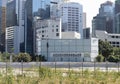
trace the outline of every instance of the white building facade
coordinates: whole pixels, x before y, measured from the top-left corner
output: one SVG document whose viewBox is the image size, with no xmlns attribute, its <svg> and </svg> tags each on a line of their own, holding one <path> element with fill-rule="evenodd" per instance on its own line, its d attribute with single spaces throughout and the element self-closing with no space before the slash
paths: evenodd
<svg viewBox="0 0 120 84">
<path fill-rule="evenodd" d="M 81 38 L 83 35 L 83 10 L 82 5 L 78 4 L 80 3 L 70 2 L 65 3 L 61 4 L 60 13 L 61 13 L 62 25 L 62 32 L 71 31 L 75 31 L 81 34 Z"/>
<path fill-rule="evenodd" d="M 66 32 L 61 32 L 61 21 L 60 19 L 54 20 L 43 20 L 41 21 L 38 17 L 37 19 L 33 19 L 35 20 L 34 23 L 35 27 L 34 34 L 34 45 L 35 43 L 34 51 L 36 55 L 40 55 L 45 56 L 46 60 L 49 61 L 67 61 L 75 62 L 86 61 L 94 61 L 95 58 L 98 54 L 98 39 L 96 38 L 82 39 L 80 38 L 80 34 L 77 32 L 72 31 Z"/>
<path fill-rule="evenodd" d="M 105 41 L 109 42 L 113 47 L 120 47 L 120 34 L 112 34 L 108 33 L 105 31 L 98 31 L 97 29 L 96 34 L 97 38 L 102 40 Z"/>
<path fill-rule="evenodd" d="M 7 27 L 6 30 L 6 52 L 11 53 L 19 54 L 18 53 L 20 52 L 19 47 L 19 37 L 18 32 L 19 32 L 18 28 L 20 27 L 16 26 L 13 26 L 11 27 Z"/>
<path fill-rule="evenodd" d="M 41 40 L 41 41 L 38 46 L 40 46 L 38 47 L 42 49 L 40 49 L 40 53 L 43 57 L 44 55 L 46 60 L 47 58 L 47 61 L 57 61 L 70 62 L 68 61 L 75 62 L 79 62 L 84 61 L 88 62 L 90 61 L 94 61 L 96 56 L 98 55 L 98 39 L 94 38 L 90 38 L 92 39 L 47 39 Z"/>
<path fill-rule="evenodd" d="M 51 62 L 54 61 L 60 61 L 69 62 L 69 61 L 73 62 L 90 61 L 94 61 L 96 56 L 98 55 L 98 39 L 96 38 L 83 39 L 83 14 L 82 5 L 78 4 L 80 3 L 69 2 L 63 3 L 61 2 L 60 4 L 58 3 L 53 2 L 52 6 L 51 14 L 52 14 L 50 19 L 46 20 L 40 20 L 42 19 L 38 17 L 34 17 L 34 52 L 36 55 L 40 55 L 44 56 L 46 60 Z"/>
<path fill-rule="evenodd" d="M 38 46 L 40 40 L 41 42 L 41 39 L 61 39 L 61 19 L 54 20 L 48 19 L 50 20 L 44 20 L 34 19 L 34 45 L 35 43 L 34 48 L 34 52 L 38 54 L 39 54 L 39 51 L 37 51 L 41 48 L 39 47 Z"/>
<path fill-rule="evenodd" d="M 9 25 L 7 25 L 6 31 L 8 32 L 5 34 L 9 34 L 10 32 L 14 35 L 16 36 L 13 36 L 13 39 L 16 40 L 11 43 L 13 44 L 17 44 L 17 45 L 13 45 L 13 47 L 16 54 L 17 52 L 18 54 L 18 50 L 20 53 L 21 49 L 21 43 L 22 45 L 25 41 L 25 6 L 26 0 L 9 0 L 7 3 L 7 10 L 8 8 L 7 13 L 8 11 L 7 18 L 8 18 L 7 23 L 9 23 Z M 7 47 L 6 50 L 6 52 L 10 52 L 9 51 L 7 48 L 10 48 L 6 46 Z M 11 10 L 13 11 L 9 13 L 9 10 Z M 10 44 L 8 42 L 5 42 L 9 44 L 5 44 L 8 45 Z M 6 40 L 10 38 L 6 37 Z M 14 32 L 11 32 L 11 28 L 13 31 Z M 16 46 L 18 47 L 16 48 L 14 48 Z M 17 34 L 16 32 L 17 30 Z M 17 35 L 17 39 L 16 37 Z"/>
</svg>

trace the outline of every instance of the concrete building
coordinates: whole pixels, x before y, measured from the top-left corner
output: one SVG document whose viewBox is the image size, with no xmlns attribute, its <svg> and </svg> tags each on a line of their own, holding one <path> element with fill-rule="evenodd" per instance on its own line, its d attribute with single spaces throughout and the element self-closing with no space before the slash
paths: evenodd
<svg viewBox="0 0 120 84">
<path fill-rule="evenodd" d="M 34 50 L 35 54 L 38 48 L 38 41 L 40 41 L 42 39 L 47 39 L 45 38 L 50 39 L 61 39 L 62 35 L 61 37 L 61 19 L 54 20 L 48 19 L 50 20 L 41 20 L 36 17 L 34 17 Z"/>
<path fill-rule="evenodd" d="M 40 37 L 42 39 L 46 38 L 53 39 L 51 38 L 56 39 L 61 39 L 61 19 L 56 20 L 52 20 L 51 19 L 47 20 L 37 20 L 34 25 L 36 26 L 34 26 L 35 30 L 37 36 L 35 37 Z"/>
<path fill-rule="evenodd" d="M 5 50 L 5 35 L 6 21 L 6 0 L 0 0 L 0 52 L 4 52 Z"/>
<path fill-rule="evenodd" d="M 74 32 L 62 32 L 61 35 L 61 39 L 80 39 L 81 38 L 80 33 Z"/>
<path fill-rule="evenodd" d="M 86 39 L 90 39 L 92 37 L 92 33 L 90 32 L 92 32 L 90 28 L 84 28 L 83 31 L 83 38 Z"/>
<path fill-rule="evenodd" d="M 26 0 L 9 0 L 7 3 L 7 12 L 6 16 L 7 18 L 6 23 L 7 21 L 7 27 L 6 31 L 12 33 L 14 35 L 14 33 L 9 31 L 9 30 L 13 29 L 11 30 L 17 31 L 17 33 L 15 33 L 16 36 L 19 36 L 16 38 L 14 37 L 12 38 L 18 41 L 14 41 L 13 43 L 14 44 L 14 42 L 18 42 L 16 43 L 15 44 L 19 44 L 17 48 L 14 48 L 14 46 L 13 47 L 15 51 L 23 52 L 22 51 L 21 47 L 23 47 L 22 44 L 24 42 L 25 36 L 24 38 L 25 33 L 24 35 L 25 31 L 24 32 L 25 28 L 25 4 Z M 8 48 L 7 50 L 6 48 L 6 52 L 9 52 Z M 6 39 L 10 39 L 8 38 L 6 37 Z M 7 45 L 9 45 L 8 43 Z M 15 28 L 16 27 L 18 28 Z M 15 50 L 16 49 L 18 50 Z"/>
<path fill-rule="evenodd" d="M 53 60 L 60 61 L 73 61 L 71 62 L 80 61 L 93 61 L 98 54 L 98 39 L 94 38 L 81 39 L 80 33 L 72 31 L 64 32 L 61 31 L 61 21 L 60 19 L 54 20 L 40 20 L 39 17 L 35 17 L 38 19 L 34 19 L 35 30 L 34 35 L 34 45 L 35 43 L 34 51 L 36 55 L 41 55 L 45 56 L 45 58 L 49 61 L 55 61 Z"/>
<path fill-rule="evenodd" d="M 83 26 L 83 10 L 82 5 L 78 4 L 80 3 L 70 2 L 65 3 L 61 4 L 61 6 L 60 10 L 62 22 L 62 32 L 71 31 L 75 31 L 81 34 L 81 38 L 83 35 L 83 30 L 82 32 Z"/>
<path fill-rule="evenodd" d="M 108 33 L 105 31 L 96 31 L 96 36 L 99 40 L 100 39 L 104 41 L 108 41 L 113 47 L 120 47 L 120 34 L 114 34 Z"/>
<path fill-rule="evenodd" d="M 7 28 L 10 28 L 14 26 L 18 26 L 18 33 L 17 33 L 19 37 L 18 37 L 17 41 L 18 39 L 19 47 L 19 52 L 25 52 L 31 54 L 29 55 L 33 55 L 33 29 L 32 20 L 33 16 L 32 13 L 33 15 L 32 6 L 33 2 L 32 1 L 34 0 L 10 0 L 9 2 L 8 0 L 7 7 Z M 10 12 L 8 11 L 11 10 Z"/>
<path fill-rule="evenodd" d="M 83 29 L 86 28 L 86 23 L 87 19 L 87 15 L 84 11 L 83 16 Z"/>
<path fill-rule="evenodd" d="M 83 16 L 82 5 L 72 2 L 64 2 L 66 3 L 61 2 L 60 5 L 58 2 L 60 1 L 52 0 L 55 1 L 51 3 L 50 10 L 50 19 L 44 19 L 38 16 L 36 17 L 34 17 L 34 52 L 36 55 L 40 55 L 45 56 L 46 60 L 49 61 L 69 61 L 73 62 L 88 61 L 94 61 L 95 58 L 98 54 L 98 39 L 96 38 L 91 38 L 83 39 Z M 86 28 L 86 38 L 88 33 Z M 89 32 L 90 34 L 90 31 Z"/>
<path fill-rule="evenodd" d="M 94 61 L 96 56 L 98 55 L 98 40 L 95 38 L 91 38 L 93 39 L 49 39 L 41 40 L 41 41 L 38 46 L 41 48 L 39 51 L 41 55 L 45 56 L 45 58 L 49 61 L 59 61 L 70 62 L 68 61 L 74 62 L 89 61 Z"/>
<path fill-rule="evenodd" d="M 18 31 L 19 26 L 14 26 L 10 27 L 7 27 L 6 30 L 6 52 L 11 53 L 19 54 L 18 53 L 20 52 L 19 45 L 19 34 L 18 36 L 19 29 Z"/>
</svg>

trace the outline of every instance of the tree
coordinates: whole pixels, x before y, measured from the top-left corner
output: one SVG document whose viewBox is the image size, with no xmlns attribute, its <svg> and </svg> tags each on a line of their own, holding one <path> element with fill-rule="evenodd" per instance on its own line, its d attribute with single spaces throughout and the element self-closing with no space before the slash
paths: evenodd
<svg viewBox="0 0 120 84">
<path fill-rule="evenodd" d="M 105 58 L 106 60 L 109 56 L 109 55 L 113 54 L 113 48 L 107 41 L 103 41 L 99 40 L 99 54 L 103 55 Z"/>
<path fill-rule="evenodd" d="M 17 59 L 18 62 L 22 62 L 20 61 L 26 62 L 30 62 L 31 60 L 31 56 L 27 53 L 19 53 L 16 59 Z"/>
<path fill-rule="evenodd" d="M 46 61 L 45 56 L 40 55 L 36 55 L 32 57 L 32 61 Z"/>
<path fill-rule="evenodd" d="M 5 61 L 4 62 L 9 60 L 10 54 L 5 52 L 3 54 L 2 52 L 1 61 Z"/>
<path fill-rule="evenodd" d="M 110 55 L 108 59 L 109 62 L 118 62 L 119 61 L 119 57 L 120 55 L 115 55 L 117 56 L 111 55 Z"/>
<path fill-rule="evenodd" d="M 104 57 L 102 55 L 98 55 L 96 58 L 96 61 L 99 62 L 103 62 L 104 61 Z"/>
<path fill-rule="evenodd" d="M 120 55 L 120 48 L 114 47 L 113 50 L 113 55 Z"/>
</svg>

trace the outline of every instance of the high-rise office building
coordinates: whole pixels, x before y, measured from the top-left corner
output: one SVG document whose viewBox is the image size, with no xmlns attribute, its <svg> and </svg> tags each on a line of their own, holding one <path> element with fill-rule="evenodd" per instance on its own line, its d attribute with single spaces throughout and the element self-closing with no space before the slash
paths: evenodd
<svg viewBox="0 0 120 84">
<path fill-rule="evenodd" d="M 95 36 L 95 30 L 100 30 L 107 31 L 109 33 L 113 33 L 113 23 L 114 19 L 113 14 L 114 16 L 114 12 L 113 8 L 114 10 L 113 3 L 109 1 L 108 1 L 102 4 L 101 5 L 99 9 L 99 14 L 97 14 L 94 18 L 93 16 L 92 25 L 92 34 L 93 32 L 92 36 Z"/>
<path fill-rule="evenodd" d="M 6 15 L 7 19 L 6 23 L 7 21 L 7 32 L 10 32 L 8 28 L 12 28 L 17 29 L 18 33 L 17 32 L 18 36 L 18 41 L 17 41 L 19 45 L 18 46 L 19 50 L 16 51 L 22 52 L 24 50 L 21 50 L 21 45 L 23 48 L 22 44 L 24 43 L 25 39 L 25 33 L 24 35 L 25 31 L 25 28 L 24 30 L 25 26 L 25 22 L 26 24 L 25 19 L 25 12 L 24 14 L 25 10 L 25 6 L 26 0 L 9 0 L 7 3 L 7 14 Z M 9 42 L 7 41 L 11 39 L 10 38 L 6 38 L 6 42 Z M 6 52 L 8 52 L 7 49 Z M 10 46 L 5 46 L 8 47 Z M 7 43 L 6 45 L 8 45 Z M 12 11 L 9 11 L 10 10 Z"/>
<path fill-rule="evenodd" d="M 32 3 L 32 11 L 33 9 L 32 13 L 33 11 L 33 16 L 37 16 L 41 18 L 42 19 L 49 19 L 50 17 L 50 1 L 52 0 L 33 0 Z"/>
<path fill-rule="evenodd" d="M 99 9 L 99 15 L 105 17 L 106 17 L 106 28 L 103 30 L 105 30 L 109 33 L 113 33 L 113 29 L 114 31 L 113 27 L 114 15 L 114 7 L 112 2 L 110 1 L 106 1 L 105 3 L 101 4 L 101 7 Z"/>
<path fill-rule="evenodd" d="M 120 34 L 120 18 L 119 20 L 120 16 L 120 0 L 116 0 L 115 3 L 115 11 L 114 9 L 115 13 L 115 15 L 114 15 L 115 17 L 114 20 L 115 18 L 114 23 L 114 33 Z"/>
<path fill-rule="evenodd" d="M 33 30 L 32 19 L 33 21 L 32 12 L 32 4 L 33 6 L 32 1 L 35 1 L 33 0 L 27 0 L 25 4 L 25 28 L 24 32 L 25 30 L 24 34 L 24 38 L 25 40 L 24 41 L 21 45 L 21 50 L 24 50 L 23 52 L 26 52 L 32 55 L 33 55 Z M 23 49 L 23 48 L 24 48 L 25 49 Z"/>
<path fill-rule="evenodd" d="M 83 29 L 86 28 L 86 18 L 87 16 L 85 12 L 83 14 Z"/>
<path fill-rule="evenodd" d="M 63 33 L 65 31 L 75 31 L 80 33 L 82 38 L 83 34 L 83 29 L 82 31 L 83 27 L 83 10 L 82 5 L 78 4 L 80 3 L 71 2 L 67 2 L 69 3 L 65 3 L 61 4 L 61 12 L 60 10 L 61 14 L 62 24 L 62 29 Z"/>
<path fill-rule="evenodd" d="M 7 27 L 19 25 L 17 26 L 20 26 L 24 25 L 24 13 L 25 9 L 24 11 L 25 5 L 26 0 L 11 0 L 7 2 L 7 16 L 6 14 L 7 20 Z M 11 11 L 10 12 L 10 10 L 11 10 Z"/>
<path fill-rule="evenodd" d="M 106 3 L 101 4 L 100 9 L 99 7 L 99 12 L 100 16 L 113 17 L 114 12 L 113 8 L 114 10 L 113 3 L 109 1 L 104 2 Z"/>
<path fill-rule="evenodd" d="M 115 0 L 115 14 L 119 13 L 120 11 L 120 0 Z"/>
<path fill-rule="evenodd" d="M 10 1 L 7 2 L 6 13 L 6 26 L 9 27 L 17 25 L 17 21 L 18 23 L 17 19 L 16 8 L 16 1 L 14 0 Z M 10 10 L 12 11 L 9 11 Z"/>
<path fill-rule="evenodd" d="M 5 36 L 6 22 L 6 0 L 0 0 L 0 51 L 3 52 L 5 51 Z"/>
</svg>

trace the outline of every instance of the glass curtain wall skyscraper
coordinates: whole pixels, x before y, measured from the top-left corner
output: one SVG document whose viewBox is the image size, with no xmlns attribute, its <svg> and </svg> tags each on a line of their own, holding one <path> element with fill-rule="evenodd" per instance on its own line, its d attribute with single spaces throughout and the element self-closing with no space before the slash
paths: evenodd
<svg viewBox="0 0 120 84">
<path fill-rule="evenodd" d="M 17 29 L 18 27 L 19 33 L 18 31 L 19 41 L 19 51 L 22 52 L 26 52 L 32 55 L 33 55 L 33 17 L 36 16 L 40 17 L 42 19 L 49 19 L 50 17 L 50 0 L 11 0 L 7 2 L 7 27 L 18 26 Z M 12 11 L 9 11 L 10 10 Z"/>
<path fill-rule="evenodd" d="M 25 10 L 24 11 L 26 0 L 10 0 L 8 1 L 7 2 L 7 14 L 6 15 L 7 19 L 6 23 L 7 21 L 6 25 L 7 23 L 7 27 L 11 27 L 15 28 L 12 26 L 16 26 L 18 31 L 17 36 L 18 34 L 18 41 L 19 47 L 18 45 L 19 49 L 19 52 L 21 52 L 25 50 L 21 50 L 21 45 L 23 48 L 22 44 L 24 43 L 25 39 L 24 40 L 25 36 L 24 38 L 25 34 L 23 33 L 25 33 L 24 29 L 25 25 L 25 12 L 24 14 Z M 6 41 L 10 39 L 11 38 L 7 38 Z"/>
<path fill-rule="evenodd" d="M 109 33 L 113 33 L 113 24 L 114 16 L 113 18 L 114 12 L 113 8 L 114 9 L 113 3 L 109 1 L 106 2 L 101 4 L 100 9 L 99 7 L 99 12 L 94 18 L 93 16 L 92 25 L 92 29 L 93 33 L 92 31 L 92 36 L 95 37 L 95 30 L 99 30 L 106 31 Z"/>
<path fill-rule="evenodd" d="M 42 19 L 49 19 L 50 17 L 50 4 L 51 0 L 33 0 L 32 4 L 33 3 L 32 11 L 33 9 L 32 13 L 33 11 L 33 16 L 37 16 L 41 18 Z"/>
<path fill-rule="evenodd" d="M 115 0 L 115 22 L 114 20 L 115 24 L 114 22 L 115 25 L 114 29 L 114 33 L 120 34 L 120 0 Z"/>
<path fill-rule="evenodd" d="M 0 51 L 3 52 L 5 51 L 5 36 L 6 22 L 6 0 L 0 0 Z"/>
</svg>

